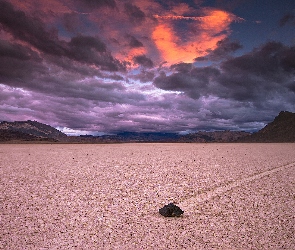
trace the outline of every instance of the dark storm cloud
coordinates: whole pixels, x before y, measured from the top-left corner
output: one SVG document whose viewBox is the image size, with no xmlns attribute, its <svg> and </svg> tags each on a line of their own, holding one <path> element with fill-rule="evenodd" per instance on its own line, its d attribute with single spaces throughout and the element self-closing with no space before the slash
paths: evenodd
<svg viewBox="0 0 295 250">
<path fill-rule="evenodd" d="M 80 30 L 82 26 L 82 22 L 78 13 L 73 12 L 71 13 L 65 13 L 63 16 L 62 21 L 67 31 L 76 33 L 78 29 L 79 30 Z"/>
<path fill-rule="evenodd" d="M 134 62 L 135 63 L 148 68 L 152 68 L 154 65 L 151 59 L 146 57 L 146 55 L 138 55 L 140 56 L 136 56 L 133 58 Z"/>
<path fill-rule="evenodd" d="M 114 0 L 79 0 L 78 2 L 83 6 L 89 8 L 89 9 L 105 7 L 115 8 L 116 6 L 116 1 Z"/>
<path fill-rule="evenodd" d="M 191 76 L 181 73 L 175 73 L 171 75 L 167 76 L 164 72 L 161 72 L 159 76 L 154 79 L 154 85 L 159 88 L 165 90 L 180 91 L 184 91 L 194 89 L 194 83 L 195 79 L 190 77 Z"/>
<path fill-rule="evenodd" d="M 120 62 L 112 57 L 110 53 L 106 51 L 106 45 L 97 38 L 89 36 L 84 36 L 80 35 L 72 38 L 69 43 L 59 40 L 56 32 L 51 32 L 47 31 L 45 25 L 38 19 L 27 16 L 24 12 L 15 10 L 11 4 L 1 0 L 0 7 L 4 12 L 0 15 L 0 22 L 3 26 L 6 32 L 10 33 L 17 39 L 27 42 L 39 50 L 48 55 L 60 57 L 67 57 L 86 64 L 93 64 L 99 67 L 103 70 L 115 71 L 119 70 L 123 70 L 125 66 Z"/>
<path fill-rule="evenodd" d="M 293 46 L 283 51 L 282 50 L 281 59 L 282 68 L 286 71 L 290 73 L 291 72 L 295 73 L 294 72 L 295 66 L 295 46 Z"/>
<path fill-rule="evenodd" d="M 130 77 L 133 78 L 131 79 L 138 80 L 143 83 L 150 82 L 154 79 L 155 75 L 155 73 L 153 72 L 148 71 L 144 70 L 143 70 L 138 74 Z"/>
<path fill-rule="evenodd" d="M 66 52 L 67 57 L 71 58 L 77 61 L 95 65 L 100 67 L 103 70 L 116 71 L 125 67 L 118 61 L 112 57 L 110 53 L 106 51 L 106 46 L 100 39 L 93 37 L 89 36 L 85 36 L 79 35 L 80 36 L 73 37 L 68 44 L 68 48 Z"/>
<path fill-rule="evenodd" d="M 118 103 L 126 103 L 133 104 L 145 99 L 144 96 L 138 92 L 132 91 L 128 91 L 125 86 L 121 83 L 114 81 L 109 83 L 105 83 L 102 79 L 93 80 L 95 79 L 85 81 L 77 74 L 60 73 L 57 76 L 53 70 L 52 72 L 38 76 L 35 76 L 34 79 L 28 79 L 23 77 L 23 79 L 20 83 L 16 84 L 12 84 L 13 87 L 18 87 L 23 89 L 29 92 L 34 92 L 57 98 L 72 98 L 83 99 L 85 102 L 90 101 L 97 101 L 115 104 Z"/>
<path fill-rule="evenodd" d="M 29 80 L 40 73 L 47 71 L 42 64 L 42 60 L 36 52 L 27 47 L 17 44 L 11 43 L 7 41 L 0 40 L 0 81 L 8 83 L 13 83 L 22 82 L 26 79 Z"/>
<path fill-rule="evenodd" d="M 32 51 L 30 48 L 22 46 L 23 45 L 11 43 L 5 40 L 0 40 L 0 58 L 13 58 L 19 60 L 27 61 L 28 60 L 34 60 L 41 61 L 41 59 L 36 52 Z"/>
<path fill-rule="evenodd" d="M 142 42 L 141 42 L 133 36 L 129 35 L 127 35 L 127 39 L 129 40 L 129 46 L 132 48 L 136 48 L 143 47 L 143 46 Z"/>
<path fill-rule="evenodd" d="M 221 73 L 216 69 L 211 67 L 197 68 L 192 68 L 189 72 L 183 70 L 184 67 L 187 71 L 190 64 L 181 67 L 177 66 L 171 66 L 177 68 L 177 67 L 182 71 L 175 73 L 168 76 L 163 72 L 158 77 L 154 79 L 154 85 L 159 88 L 164 90 L 168 90 L 184 92 L 190 97 L 194 99 L 198 99 L 202 95 L 208 95 L 211 89 L 210 85 L 210 81 L 217 77 Z"/>
<path fill-rule="evenodd" d="M 173 69 L 181 73 L 189 73 L 192 69 L 193 67 L 191 63 L 180 63 L 176 64 L 172 65 L 171 64 L 170 69 Z"/>
<path fill-rule="evenodd" d="M 13 35 L 17 39 L 22 40 L 28 42 L 37 48 L 47 53 L 57 55 L 62 55 L 66 52 L 61 42 L 58 42 L 58 38 L 56 32 L 49 32 L 45 31 L 45 25 L 39 19 L 35 18 L 29 17 L 22 11 L 15 10 L 11 4 L 5 1 L 1 1 L 0 4 L 1 13 L 0 18 L 0 22 L 5 31 Z"/>
<path fill-rule="evenodd" d="M 295 15 L 292 13 L 288 13 L 286 14 L 280 19 L 279 24 L 281 26 L 283 26 L 289 23 L 293 24 L 294 26 L 295 24 Z"/>
<path fill-rule="evenodd" d="M 62 57 L 57 60 L 57 58 L 53 56 L 48 56 L 47 54 L 46 59 L 46 63 L 45 60 L 43 61 L 45 65 L 48 64 L 47 69 L 49 74 L 51 70 L 52 71 L 56 71 L 57 74 L 59 70 L 60 72 L 65 71 L 74 76 L 79 75 L 86 78 L 89 77 L 95 77 L 93 76 L 102 77 L 105 73 L 99 69 L 95 67 L 89 67 L 89 65 L 81 62 L 82 63 L 73 60 L 67 57 Z"/>
<path fill-rule="evenodd" d="M 63 83 L 63 87 L 57 87 L 55 95 L 63 97 L 68 97 L 81 98 L 85 100 L 97 101 L 109 103 L 112 103 L 112 105 L 125 103 L 134 104 L 139 101 L 144 100 L 143 95 L 135 92 L 129 91 L 122 85 L 118 83 L 108 84 L 103 84 L 100 82 L 96 82 L 84 84 L 79 83 L 75 82 L 70 84 Z"/>
<path fill-rule="evenodd" d="M 270 99 L 279 94 L 284 95 L 286 91 L 291 90 L 294 83 L 295 69 L 294 58 L 295 60 L 294 46 L 292 47 L 284 46 L 282 43 L 270 42 L 255 50 L 253 52 L 224 62 L 221 66 L 223 73 L 218 80 L 220 84 L 228 90 L 228 94 L 224 94 L 221 96 L 233 98 L 237 100 L 246 100 L 259 102 L 268 99 Z"/>
<path fill-rule="evenodd" d="M 130 3 L 125 3 L 124 8 L 127 15 L 129 19 L 132 23 L 137 23 L 141 24 L 145 19 L 145 13 L 137 6 Z"/>
<path fill-rule="evenodd" d="M 232 42 L 227 38 L 223 40 L 222 40 L 217 43 L 217 48 L 210 53 L 209 56 L 210 60 L 218 60 L 222 59 L 226 56 L 235 51 L 242 48 L 243 46 L 237 41 Z"/>
<path fill-rule="evenodd" d="M 200 56 L 202 57 L 198 57 L 193 60 L 197 62 L 208 61 L 208 58 L 205 56 Z"/>
<path fill-rule="evenodd" d="M 66 54 L 65 54 L 68 58 L 73 59 L 77 61 L 89 64 L 93 64 L 97 66 L 102 70 L 113 71 L 124 70 L 125 65 L 114 58 L 112 56 L 106 49 L 106 45 L 98 38 L 89 36 L 85 36 L 79 35 L 80 36 L 73 37 L 66 47 Z"/>
<path fill-rule="evenodd" d="M 103 74 L 94 70 L 90 67 L 84 67 L 84 65 L 78 64 L 71 61 L 61 59 L 58 64 L 54 61 L 50 63 L 50 58 L 46 61 L 42 60 L 36 52 L 27 47 L 17 44 L 15 44 L 0 40 L 0 83 L 5 84 L 14 88 L 20 88 L 27 92 L 34 92 L 50 96 L 66 98 L 81 98 L 90 101 L 98 100 L 102 102 L 119 103 L 130 103 L 137 102 L 144 99 L 144 96 L 136 92 L 127 90 L 122 83 L 118 82 L 123 80 L 122 76 L 114 74 Z M 96 47 L 101 50 L 100 43 L 95 40 L 87 39 L 85 43 L 92 47 Z M 85 80 L 85 77 L 95 76 L 97 80 Z M 77 45 L 80 41 L 85 39 L 81 37 L 72 43 Z M 103 83 L 107 78 L 110 83 Z"/>
<path fill-rule="evenodd" d="M 0 40 L 0 80 L 10 85 L 13 84 L 18 86 L 23 85 L 29 85 L 29 82 L 34 82 L 34 79 L 37 79 L 41 82 L 39 78 L 43 75 L 46 75 L 55 73 L 59 75 L 58 71 L 65 70 L 72 74 L 75 78 L 78 75 L 85 77 L 97 76 L 103 78 L 107 79 L 122 80 L 123 78 L 119 76 L 106 74 L 102 73 L 98 70 L 82 63 L 76 62 L 68 58 L 64 57 L 58 60 L 54 57 L 50 56 L 46 56 L 46 60 L 42 59 L 39 54 L 29 48 L 19 44 L 14 44 L 7 41 Z"/>
<path fill-rule="evenodd" d="M 214 61 L 224 60 L 226 57 L 230 55 L 234 52 L 243 47 L 238 41 L 231 41 L 227 38 L 223 40 L 217 42 L 217 48 L 211 51 L 207 51 L 210 53 L 207 56 L 203 57 L 199 57 L 194 60 L 196 61 L 203 61 L 207 60 Z"/>
<path fill-rule="evenodd" d="M 195 6 L 198 1 L 190 0 L 182 1 L 184 0 L 156 0 L 156 2 L 158 2 L 160 4 L 165 8 L 170 8 L 178 4 L 183 4 L 184 2 L 190 6 Z"/>
<path fill-rule="evenodd" d="M 295 74 L 295 47 L 289 47 L 277 42 L 269 42 L 247 54 L 234 58 L 228 59 L 220 64 L 220 67 L 205 67 L 201 68 L 195 67 L 189 70 L 190 66 L 185 64 L 174 65 L 170 68 L 180 71 L 167 76 L 163 71 L 159 76 L 154 79 L 154 86 L 164 90 L 179 91 L 192 98 L 197 99 L 201 96 L 207 96 L 211 95 L 226 99 L 245 102 L 249 101 L 259 105 L 265 101 L 270 100 L 276 96 L 285 96 L 288 91 L 293 91 L 295 82 L 294 80 Z"/>
<path fill-rule="evenodd" d="M 98 52 L 106 52 L 106 45 L 97 38 L 95 38 L 90 36 L 86 36 L 78 35 L 80 36 L 73 37 L 69 43 L 70 46 L 73 47 L 74 50 L 81 50 L 81 48 L 85 48 L 88 50 L 94 49 L 95 50 Z"/>
<path fill-rule="evenodd" d="M 258 76 L 266 80 L 281 82 L 284 76 L 290 76 L 289 74 L 294 74 L 295 67 L 294 58 L 294 46 L 289 47 L 277 42 L 268 42 L 259 48 L 250 53 L 246 54 L 242 56 L 231 59 L 227 61 L 222 64 L 222 69 L 225 71 L 231 72 L 238 76 L 238 74 L 242 75 L 248 72 L 252 75 Z M 284 73 L 284 75 L 281 74 Z"/>
</svg>

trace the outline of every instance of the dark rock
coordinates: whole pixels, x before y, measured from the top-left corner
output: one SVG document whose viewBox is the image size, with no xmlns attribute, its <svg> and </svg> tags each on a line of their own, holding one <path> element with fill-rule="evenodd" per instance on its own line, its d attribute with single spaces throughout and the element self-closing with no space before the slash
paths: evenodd
<svg viewBox="0 0 295 250">
<path fill-rule="evenodd" d="M 164 206 L 163 208 L 159 209 L 159 212 L 162 216 L 167 217 L 177 217 L 181 216 L 184 212 L 185 211 L 182 211 L 179 207 L 172 203 L 168 203 L 170 204 Z"/>
</svg>

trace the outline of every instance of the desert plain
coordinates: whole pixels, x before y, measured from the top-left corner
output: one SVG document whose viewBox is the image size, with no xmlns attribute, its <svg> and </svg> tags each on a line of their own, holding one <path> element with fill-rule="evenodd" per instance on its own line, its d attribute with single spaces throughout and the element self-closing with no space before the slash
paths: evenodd
<svg viewBox="0 0 295 250">
<path fill-rule="evenodd" d="M 262 144 L 214 143 L 210 144 L 194 143 L 189 144 L 132 143 L 122 144 L 0 144 L 0 249 L 175 249 L 295 249 L 295 143 L 273 144 Z M 174 201 L 184 212 L 183 216 L 168 218 L 161 216 L 158 211 L 162 206 Z"/>
</svg>

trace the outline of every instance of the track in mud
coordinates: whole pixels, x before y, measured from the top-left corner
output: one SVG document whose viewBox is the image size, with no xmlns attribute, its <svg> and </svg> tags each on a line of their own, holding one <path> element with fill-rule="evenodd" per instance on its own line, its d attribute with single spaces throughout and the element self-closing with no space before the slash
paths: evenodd
<svg viewBox="0 0 295 250">
<path fill-rule="evenodd" d="M 191 210 L 191 209 L 199 204 L 203 203 L 223 194 L 224 193 L 234 188 L 239 187 L 247 183 L 249 183 L 255 180 L 257 180 L 262 179 L 262 178 L 280 171 L 284 169 L 295 167 L 295 162 L 294 162 L 278 167 L 256 174 L 252 176 L 240 179 L 223 186 L 220 186 L 214 189 L 207 192 L 202 193 L 196 196 L 191 197 L 182 201 L 178 204 L 179 206 L 187 211 Z"/>
</svg>

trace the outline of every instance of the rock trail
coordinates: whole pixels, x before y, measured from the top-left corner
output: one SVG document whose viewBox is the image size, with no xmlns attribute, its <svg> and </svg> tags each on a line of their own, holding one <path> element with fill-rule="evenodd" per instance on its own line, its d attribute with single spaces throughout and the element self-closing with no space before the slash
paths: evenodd
<svg viewBox="0 0 295 250">
<path fill-rule="evenodd" d="M 189 213 L 192 209 L 200 204 L 210 200 L 227 192 L 237 187 L 239 187 L 255 180 L 258 180 L 275 173 L 289 168 L 295 167 L 295 162 L 293 162 L 288 164 L 271 169 L 254 175 L 237 180 L 226 185 L 220 186 L 214 189 L 189 198 L 182 201 L 177 204 L 182 208 L 189 214 Z"/>
</svg>

